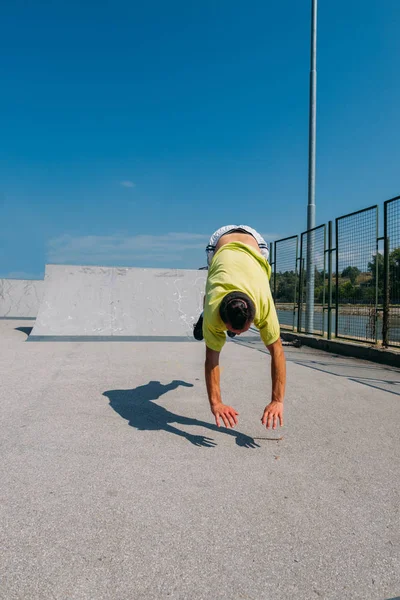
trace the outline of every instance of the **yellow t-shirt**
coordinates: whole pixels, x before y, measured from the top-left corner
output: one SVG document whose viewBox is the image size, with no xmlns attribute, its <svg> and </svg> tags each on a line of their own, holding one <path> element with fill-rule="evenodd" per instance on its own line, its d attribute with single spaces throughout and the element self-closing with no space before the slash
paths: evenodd
<svg viewBox="0 0 400 600">
<path fill-rule="evenodd" d="M 260 331 L 261 338 L 266 346 L 275 342 L 280 336 L 280 328 L 270 288 L 269 281 L 271 274 L 271 268 L 267 260 L 252 247 L 240 242 L 232 242 L 222 246 L 215 254 L 209 268 L 206 286 L 206 294 L 204 310 L 203 333 L 206 345 L 211 349 L 219 352 L 225 343 L 227 327 L 222 320 L 219 313 L 220 304 L 225 295 L 233 291 L 239 291 L 246 294 L 253 300 L 256 309 L 254 324 Z"/>
</svg>

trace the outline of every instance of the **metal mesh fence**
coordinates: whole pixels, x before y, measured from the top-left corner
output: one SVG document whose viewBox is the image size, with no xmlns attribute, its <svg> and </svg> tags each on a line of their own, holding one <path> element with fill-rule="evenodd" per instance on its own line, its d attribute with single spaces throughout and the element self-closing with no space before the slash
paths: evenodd
<svg viewBox="0 0 400 600">
<path fill-rule="evenodd" d="M 326 226 L 323 225 L 301 234 L 300 263 L 299 300 L 298 330 L 303 332 L 324 335 L 325 327 L 325 307 L 326 285 L 325 251 L 326 249 Z M 310 277 L 306 277 L 308 272 L 310 272 Z"/>
<path fill-rule="evenodd" d="M 330 340 L 331 330 L 339 338 L 378 344 L 382 340 L 384 345 L 400 347 L 400 196 L 384 202 L 384 237 L 378 237 L 378 205 L 336 218 L 336 243 L 334 248 L 331 223 L 328 228 L 330 241 L 327 248 L 327 227 L 323 225 L 301 234 L 280 240 L 271 245 L 271 263 L 273 270 L 271 284 L 281 328 L 319 335 L 327 335 Z M 335 259 L 332 264 L 328 261 L 330 256 Z"/>
<path fill-rule="evenodd" d="M 385 236 L 387 239 L 388 259 L 386 262 L 388 269 L 388 329 L 387 340 L 389 345 L 400 346 L 400 196 L 386 202 L 384 206 L 385 228 Z M 383 286 L 383 282 L 379 275 L 379 286 Z"/>
<path fill-rule="evenodd" d="M 298 235 L 276 241 L 274 245 L 274 280 L 273 285 L 274 299 L 281 328 L 293 330 L 296 326 L 297 312 L 296 298 L 298 281 L 297 264 L 298 242 Z"/>
<path fill-rule="evenodd" d="M 377 251 L 378 223 L 378 207 L 374 206 L 336 219 L 336 284 L 335 288 L 336 316 L 335 332 L 337 337 L 352 339 L 361 341 L 374 342 L 378 339 L 382 322 L 378 318 L 377 301 L 379 272 L 383 272 L 383 255 Z"/>
</svg>

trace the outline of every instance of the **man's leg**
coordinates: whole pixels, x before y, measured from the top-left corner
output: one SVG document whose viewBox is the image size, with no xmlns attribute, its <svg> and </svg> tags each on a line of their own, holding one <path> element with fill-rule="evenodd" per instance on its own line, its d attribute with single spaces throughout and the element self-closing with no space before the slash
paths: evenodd
<svg viewBox="0 0 400 600">
<path fill-rule="evenodd" d="M 213 257 L 215 253 L 215 249 L 218 242 L 221 237 L 225 234 L 232 230 L 236 229 L 238 227 L 235 225 L 227 225 L 229 226 L 224 226 L 215 231 L 210 238 L 209 243 L 206 248 L 207 262 L 208 266 L 210 266 Z"/>
<path fill-rule="evenodd" d="M 215 253 L 215 249 L 218 242 L 221 237 L 227 233 L 233 230 L 240 230 L 248 233 L 253 236 L 257 243 L 259 247 L 261 253 L 268 261 L 269 257 L 269 251 L 267 243 L 265 240 L 256 230 L 249 226 L 245 225 L 229 225 L 219 228 L 211 237 L 209 243 L 206 249 L 208 266 L 210 266 L 213 257 Z"/>
<path fill-rule="evenodd" d="M 198 341 L 202 341 L 204 339 L 203 336 L 203 312 L 202 312 L 197 322 L 196 323 L 193 327 L 193 334 L 194 338 Z M 228 337 L 233 338 L 237 335 L 235 333 L 228 330 L 227 333 Z"/>
<path fill-rule="evenodd" d="M 251 234 L 256 240 L 260 249 L 262 255 L 268 260 L 269 258 L 269 251 L 268 246 L 266 242 L 262 236 L 254 229 L 248 226 L 244 225 L 240 225 L 239 227 L 244 230 Z"/>
<path fill-rule="evenodd" d="M 202 312 L 196 324 L 194 325 L 193 330 L 193 334 L 194 338 L 198 341 L 202 341 L 203 339 L 203 312 Z"/>
<path fill-rule="evenodd" d="M 203 298 L 203 310 L 198 320 L 193 327 L 193 334 L 194 338 L 198 341 L 202 341 L 203 339 L 203 316 L 204 312 L 205 296 Z"/>
</svg>

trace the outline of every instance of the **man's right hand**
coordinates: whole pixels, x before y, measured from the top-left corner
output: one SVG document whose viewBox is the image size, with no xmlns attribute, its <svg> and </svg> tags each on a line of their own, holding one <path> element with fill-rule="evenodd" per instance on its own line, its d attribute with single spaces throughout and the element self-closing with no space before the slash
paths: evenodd
<svg viewBox="0 0 400 600">
<path fill-rule="evenodd" d="M 221 402 L 220 379 L 219 358 L 220 352 L 206 347 L 205 376 L 206 380 L 206 384 L 211 410 L 214 415 L 217 427 L 221 427 L 220 419 L 222 419 L 223 423 L 227 428 L 235 426 L 238 421 L 237 417 L 239 413 L 232 407 L 225 405 Z"/>
<path fill-rule="evenodd" d="M 238 422 L 237 416 L 240 415 L 235 409 L 222 403 L 211 406 L 211 410 L 214 415 L 217 427 L 220 427 L 220 420 L 221 418 L 224 424 L 227 428 L 235 426 Z"/>
</svg>

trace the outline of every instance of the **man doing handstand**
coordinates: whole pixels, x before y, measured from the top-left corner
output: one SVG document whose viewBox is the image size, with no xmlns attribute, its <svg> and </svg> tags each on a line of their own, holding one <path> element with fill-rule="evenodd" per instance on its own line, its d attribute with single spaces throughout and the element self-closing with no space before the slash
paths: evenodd
<svg viewBox="0 0 400 600">
<path fill-rule="evenodd" d="M 238 421 L 238 413 L 233 407 L 223 404 L 220 389 L 220 378 L 219 357 L 226 340 L 226 332 L 232 337 L 248 330 L 253 323 L 260 332 L 261 337 L 271 356 L 272 396 L 262 415 L 261 422 L 268 428 L 276 429 L 278 424 L 283 425 L 283 406 L 286 378 L 286 368 L 284 352 L 280 338 L 280 328 L 269 284 L 271 268 L 268 262 L 268 248 L 264 240 L 254 229 L 243 225 L 238 226 L 233 225 L 222 227 L 213 234 L 206 249 L 208 266 L 208 272 L 204 302 L 204 311 L 194 328 L 195 339 L 204 339 L 206 346 L 205 375 L 207 391 L 211 409 L 218 427 L 221 419 L 226 427 L 234 427 Z"/>
</svg>

